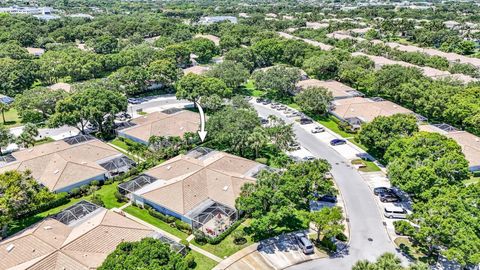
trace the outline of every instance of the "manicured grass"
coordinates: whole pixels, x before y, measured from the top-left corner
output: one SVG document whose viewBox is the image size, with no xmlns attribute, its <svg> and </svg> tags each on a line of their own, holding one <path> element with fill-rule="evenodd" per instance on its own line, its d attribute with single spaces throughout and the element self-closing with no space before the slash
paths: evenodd
<svg viewBox="0 0 480 270">
<path fill-rule="evenodd" d="M 247 241 L 243 245 L 238 245 L 234 243 L 233 233 L 238 230 L 243 230 L 250 224 L 251 220 L 246 220 L 231 233 L 222 241 L 216 245 L 207 244 L 201 245 L 194 241 L 191 243 L 221 258 L 227 257 L 232 255 L 238 251 L 254 243 L 250 236 L 246 235 L 245 237 Z"/>
<path fill-rule="evenodd" d="M 40 140 L 35 141 L 35 146 L 38 145 L 44 144 L 47 143 L 54 142 L 55 140 L 49 137 L 46 137 Z"/>
<path fill-rule="evenodd" d="M 95 192 L 96 194 L 101 196 L 101 198 L 105 205 L 105 208 L 109 209 L 114 208 L 118 208 L 122 206 L 126 202 L 118 202 L 115 196 L 119 182 L 114 182 L 113 184 L 105 185 L 103 185 L 100 189 Z M 91 197 L 92 196 L 87 196 L 87 199 Z"/>
<path fill-rule="evenodd" d="M 182 239 L 186 239 L 188 236 L 187 234 L 181 231 L 174 228 L 170 227 L 170 225 L 150 215 L 146 209 L 142 209 L 134 206 L 129 206 L 124 209 L 124 211 L 138 218 L 159 228 L 160 229 L 165 231 Z"/>
<path fill-rule="evenodd" d="M 128 146 L 125 142 L 125 141 L 118 139 L 120 138 L 116 138 L 113 140 L 109 142 L 112 143 L 112 144 L 125 150 L 126 151 L 128 151 Z"/>
<path fill-rule="evenodd" d="M 397 237 L 394 241 L 395 244 L 408 255 L 414 259 L 415 260 L 419 260 L 424 261 L 426 256 L 425 254 L 420 251 L 419 251 L 418 247 L 415 247 L 407 237 Z"/>
<path fill-rule="evenodd" d="M 58 213 L 81 200 L 80 198 L 78 199 L 71 199 L 67 204 L 59 206 L 55 208 L 53 208 L 44 212 L 39 213 L 35 215 L 18 220 L 14 221 L 8 228 L 8 235 L 11 235 L 18 232 L 51 215 L 57 214 Z"/>
<path fill-rule="evenodd" d="M 30 226 L 48 216 L 56 214 L 76 203 L 82 200 L 89 200 L 92 195 L 88 195 L 83 197 L 77 198 L 71 198 L 68 203 L 37 214 L 33 216 L 27 217 L 16 221 L 9 227 L 8 234 L 10 235 L 15 233 L 25 228 Z M 125 203 L 121 202 L 117 202 L 117 201 L 114 195 L 117 189 L 118 183 L 114 182 L 116 183 L 101 186 L 95 193 L 101 196 L 102 200 L 105 204 L 105 208 L 110 209 L 115 207 L 119 207 Z"/>
<path fill-rule="evenodd" d="M 463 181 L 465 185 L 469 185 L 473 184 L 478 183 L 480 182 L 480 177 L 472 177 L 471 179 Z"/>
<path fill-rule="evenodd" d="M 329 129 L 336 133 L 345 138 L 349 138 L 354 136 L 354 134 L 345 132 L 346 131 L 341 130 L 337 121 L 340 121 L 333 118 L 335 117 L 331 115 L 325 116 L 318 116 L 318 115 L 313 117 L 313 119 Z"/>
<path fill-rule="evenodd" d="M 200 270 L 210 270 L 214 268 L 217 264 L 217 262 L 195 251 L 191 250 L 190 253 L 194 256 L 196 264 L 196 267 L 193 269 Z"/>
<path fill-rule="evenodd" d="M 366 172 L 374 172 L 382 170 L 374 163 L 375 162 L 365 160 L 357 159 L 356 160 L 352 160 L 352 162 L 351 163 L 355 165 L 356 164 L 364 164 L 366 167 L 359 168 L 359 171 Z"/>
<path fill-rule="evenodd" d="M 21 125 L 21 120 L 19 117 L 17 110 L 13 108 L 12 108 L 4 113 L 6 122 L 4 125 L 7 127 L 13 127 Z M 4 124 L 3 123 L 3 119 L 1 115 L 0 116 L 0 123 Z"/>
</svg>

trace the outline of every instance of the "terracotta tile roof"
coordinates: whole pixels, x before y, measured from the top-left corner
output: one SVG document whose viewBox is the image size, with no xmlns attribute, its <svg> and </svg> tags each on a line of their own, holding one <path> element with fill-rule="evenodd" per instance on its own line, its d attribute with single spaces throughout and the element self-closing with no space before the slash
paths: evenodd
<svg viewBox="0 0 480 270">
<path fill-rule="evenodd" d="M 215 43 L 216 46 L 219 46 L 220 44 L 220 38 L 216 36 L 207 34 L 207 35 L 198 34 L 194 36 L 196 37 L 194 38 L 204 38 L 209 40 Z"/>
<path fill-rule="evenodd" d="M 160 179 L 137 191 L 136 194 L 143 197 L 148 200 L 183 215 L 189 212 L 208 199 L 215 201 L 234 208 L 235 206 L 235 199 L 239 196 L 242 185 L 249 182 L 253 183 L 255 180 L 251 175 L 263 166 L 256 162 L 222 152 L 214 151 L 201 158 L 196 159 L 187 155 L 180 155 L 144 173 L 151 176 Z"/>
<path fill-rule="evenodd" d="M 72 85 L 67 83 L 56 83 L 47 87 L 53 90 L 63 90 L 67 92 L 71 92 L 72 88 Z"/>
<path fill-rule="evenodd" d="M 108 210 L 102 209 L 85 217 L 77 223 L 66 225 L 52 218 L 48 218 L 36 224 L 32 228 L 6 239 L 0 243 L 0 269 L 28 269 L 43 270 L 47 269 L 76 270 L 96 269 L 121 241 L 137 241 L 155 234 L 152 230 L 130 219 Z M 10 252 L 6 249 L 10 247 Z"/>
<path fill-rule="evenodd" d="M 480 138 L 468 132 L 462 131 L 457 131 L 447 132 L 436 127 L 432 125 L 420 125 L 419 128 L 422 131 L 433 132 L 442 134 L 456 141 L 461 147 L 465 157 L 469 163 L 469 166 L 477 168 L 480 170 Z"/>
<path fill-rule="evenodd" d="M 204 66 L 200 66 L 196 65 L 198 66 L 194 66 L 187 68 L 183 69 L 184 74 L 186 75 L 190 73 L 197 74 L 195 75 L 200 75 L 206 72 L 210 69 L 210 67 Z"/>
<path fill-rule="evenodd" d="M 58 190 L 71 185 L 106 173 L 107 171 L 99 165 L 99 161 L 111 159 L 122 155 L 121 153 L 104 143 L 96 139 L 82 143 L 71 145 L 62 140 L 50 143 L 39 145 L 32 148 L 11 153 L 16 159 L 14 163 L 9 163 L 0 168 L 0 173 L 5 171 L 16 170 L 23 171 L 30 170 L 34 178 L 52 191 Z"/>
<path fill-rule="evenodd" d="M 315 79 L 306 79 L 308 80 L 299 81 L 296 85 L 297 89 L 302 90 L 303 90 L 310 87 L 321 87 L 325 88 L 331 92 L 334 98 L 336 98 L 353 97 L 357 95 L 353 93 L 357 93 L 354 89 L 342 83 L 333 80 L 323 81 Z"/>
<path fill-rule="evenodd" d="M 334 108 L 331 112 L 343 119 L 348 119 L 346 118 L 356 117 L 360 119 L 365 122 L 369 122 L 373 120 L 376 116 L 390 116 L 398 113 L 402 113 L 409 114 L 413 112 L 392 102 L 384 100 L 382 101 L 374 101 L 370 99 L 358 97 L 354 97 L 356 98 L 351 98 L 334 101 Z"/>
<path fill-rule="evenodd" d="M 134 119 L 131 121 L 137 125 L 125 129 L 120 132 L 129 136 L 137 138 L 147 143 L 151 136 L 182 136 L 187 132 L 195 132 L 199 129 L 200 119 L 198 114 L 187 110 L 172 114 L 168 114 L 160 112 L 156 112 L 140 117 Z"/>
</svg>

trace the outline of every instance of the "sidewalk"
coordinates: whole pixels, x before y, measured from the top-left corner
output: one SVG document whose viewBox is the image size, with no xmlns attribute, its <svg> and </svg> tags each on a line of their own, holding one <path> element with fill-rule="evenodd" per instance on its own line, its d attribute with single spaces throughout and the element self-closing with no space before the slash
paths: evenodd
<svg viewBox="0 0 480 270">
<path fill-rule="evenodd" d="M 127 154 L 132 156 L 141 161 L 145 161 L 145 159 L 143 159 L 143 158 L 133 154 L 124 149 L 117 146 L 111 143 L 106 143 L 110 146 L 114 148 L 123 153 L 127 153 Z"/>
<path fill-rule="evenodd" d="M 125 216 L 142 224 L 154 230 L 159 233 L 164 235 L 173 240 L 179 243 L 181 239 L 176 236 L 173 235 L 154 226 L 153 225 L 138 218 L 125 212 L 122 212 L 126 215 Z M 190 245 L 189 248 L 213 260 L 217 262 L 221 262 L 223 260 L 217 256 L 206 251 L 194 245 Z"/>
</svg>

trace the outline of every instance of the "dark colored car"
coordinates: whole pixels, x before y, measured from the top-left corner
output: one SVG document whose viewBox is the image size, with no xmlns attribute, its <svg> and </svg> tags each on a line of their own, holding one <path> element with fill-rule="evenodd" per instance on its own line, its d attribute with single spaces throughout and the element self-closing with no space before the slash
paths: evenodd
<svg viewBox="0 0 480 270">
<path fill-rule="evenodd" d="M 337 203 L 337 197 L 334 195 L 324 195 L 320 197 L 319 196 L 318 201 L 334 203 Z"/>
<path fill-rule="evenodd" d="M 393 189 L 385 187 L 377 187 L 373 189 L 373 191 L 375 195 L 379 195 L 385 193 L 394 193 Z"/>
<path fill-rule="evenodd" d="M 256 101 L 258 103 L 262 103 L 264 100 L 261 98 L 257 98 Z"/>
<path fill-rule="evenodd" d="M 340 139 L 334 139 L 330 141 L 330 144 L 333 146 L 342 145 L 347 143 L 346 140 Z"/>
<path fill-rule="evenodd" d="M 269 123 L 269 120 L 264 118 L 260 118 L 260 121 L 262 125 L 265 125 Z"/>
<path fill-rule="evenodd" d="M 303 125 L 309 124 L 313 123 L 312 119 L 306 118 L 301 118 L 300 120 L 300 124 Z"/>
<path fill-rule="evenodd" d="M 262 104 L 265 105 L 271 104 L 271 101 L 267 99 L 266 99 L 264 100 L 263 100 Z"/>
<path fill-rule="evenodd" d="M 394 193 L 383 193 L 381 194 L 380 195 L 380 201 L 383 202 L 400 202 L 401 200 L 401 198 L 397 195 Z"/>
</svg>

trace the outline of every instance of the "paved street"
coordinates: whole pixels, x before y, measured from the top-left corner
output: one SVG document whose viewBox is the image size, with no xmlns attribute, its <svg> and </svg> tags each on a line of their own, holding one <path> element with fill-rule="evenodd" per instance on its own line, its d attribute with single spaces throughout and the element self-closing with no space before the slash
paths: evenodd
<svg viewBox="0 0 480 270">
<path fill-rule="evenodd" d="M 343 254 L 331 259 L 311 261 L 288 268 L 291 269 L 351 269 L 351 266 L 357 261 L 363 259 L 375 260 L 377 257 L 386 252 L 393 252 L 397 253 L 394 245 L 391 241 L 382 222 L 382 217 L 371 191 L 358 172 L 350 164 L 347 158 L 343 157 L 340 153 L 334 150 L 332 146 L 319 139 L 301 126 L 295 122 L 294 129 L 299 143 L 303 147 L 310 151 L 314 156 L 326 159 L 332 166 L 332 174 L 344 198 L 350 225 L 350 241 L 348 251 Z M 253 104 L 261 116 L 266 118 L 269 115 L 274 115 L 280 117 L 289 123 L 293 123 L 293 119 L 286 118 L 282 113 L 263 105 Z"/>
<path fill-rule="evenodd" d="M 146 112 L 152 112 L 160 109 L 161 108 L 165 108 L 171 106 L 175 106 L 175 107 L 187 105 L 193 105 L 192 103 L 185 100 L 177 100 L 174 94 L 170 95 L 163 95 L 159 96 L 147 97 L 148 101 L 138 104 L 129 104 L 127 111 L 129 113 L 134 117 L 139 116 L 135 113 L 140 109 Z"/>
</svg>

